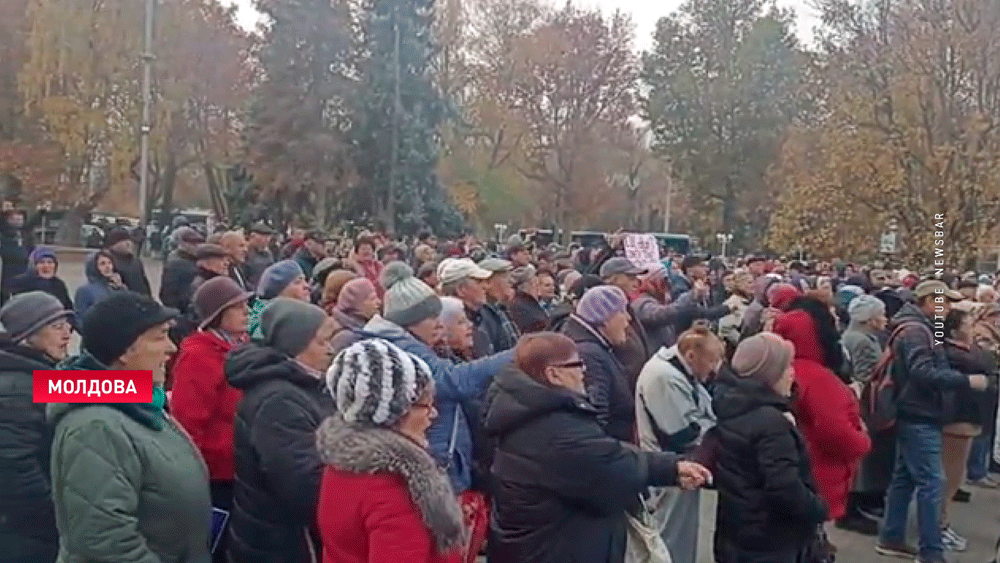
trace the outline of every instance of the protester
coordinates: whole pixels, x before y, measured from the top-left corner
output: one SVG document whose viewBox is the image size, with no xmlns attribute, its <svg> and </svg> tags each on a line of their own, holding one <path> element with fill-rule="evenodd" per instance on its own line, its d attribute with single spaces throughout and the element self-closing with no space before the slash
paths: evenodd
<svg viewBox="0 0 1000 563">
<path fill-rule="evenodd" d="M 321 560 L 315 520 L 323 463 L 316 448 L 315 433 L 321 422 L 333 412 L 333 399 L 324 390 L 323 375 L 332 360 L 330 342 L 337 323 L 321 309 L 303 300 L 278 297 L 270 301 L 260 316 L 260 338 L 232 352 L 226 358 L 225 373 L 230 384 L 242 392 L 234 423 L 234 497 L 230 523 L 228 555 L 233 563 L 256 563 L 262 561 L 286 561 L 300 563 L 317 563 Z M 269 279 L 265 272 L 261 285 Z"/>
<path fill-rule="evenodd" d="M 355 277 L 343 285 L 338 297 L 336 305 L 330 312 L 331 316 L 338 322 L 340 329 L 335 335 L 332 342 L 332 352 L 336 354 L 358 340 L 357 332 L 381 311 L 381 303 L 374 285 L 366 278 Z"/>
<path fill-rule="evenodd" d="M 494 353 L 493 342 L 486 326 L 485 309 L 487 301 L 486 291 L 483 282 L 491 278 L 493 273 L 478 266 L 475 262 L 468 260 L 445 259 L 438 266 L 437 277 L 440 281 L 440 292 L 442 296 L 458 298 L 462 302 L 466 315 L 474 327 L 473 340 L 473 353 L 475 357 L 483 357 Z"/>
<path fill-rule="evenodd" d="M 760 333 L 739 343 L 732 360 L 732 366 L 738 377 L 726 381 L 713 402 L 713 408 L 718 418 L 718 448 L 715 475 L 719 495 L 717 508 L 714 552 L 717 563 L 796 563 L 806 547 L 816 541 L 817 527 L 827 519 L 828 509 L 818 493 L 812 474 L 805 440 L 799 431 L 791 411 L 791 397 L 794 378 L 792 364 L 795 352 L 793 344 L 772 333 Z"/>
<path fill-rule="evenodd" d="M 327 563 L 458 563 L 465 538 L 462 512 L 446 475 L 428 452 L 427 430 L 438 414 L 434 405 L 434 386 L 430 367 L 421 360 L 383 340 L 366 340 L 351 345 L 337 356 L 327 374 L 327 387 L 335 399 L 337 412 L 327 419 L 318 430 L 317 443 L 325 465 L 319 499 L 317 520 L 323 544 L 323 560 Z"/>
<path fill-rule="evenodd" d="M 243 234 L 237 231 L 228 231 L 221 236 L 219 244 L 225 251 L 229 259 L 228 275 L 242 288 L 248 291 L 252 291 L 256 286 L 251 286 L 249 280 L 251 272 L 247 264 L 248 247 L 247 242 Z"/>
<path fill-rule="evenodd" d="M 10 294 L 15 295 L 28 292 L 39 291 L 47 293 L 58 299 L 65 309 L 73 311 L 73 305 L 66 285 L 63 280 L 57 277 L 58 269 L 58 260 L 54 250 L 48 247 L 38 246 L 29 255 L 27 271 L 10 281 Z"/>
<path fill-rule="evenodd" d="M 109 297 L 116 292 L 127 290 L 118 274 L 114 269 L 113 257 L 106 251 L 100 250 L 89 256 L 85 264 L 85 273 L 88 283 L 78 288 L 76 292 L 74 301 L 77 318 L 82 318 L 93 305 Z"/>
<path fill-rule="evenodd" d="M 53 563 L 58 553 L 59 543 L 51 495 L 50 459 L 52 443 L 52 427 L 45 421 L 45 404 L 34 402 L 33 383 L 35 370 L 51 370 L 66 357 L 71 331 L 69 320 L 73 313 L 65 308 L 56 298 L 46 293 L 35 291 L 13 296 L 0 310 L 0 325 L 4 326 L 0 338 L 0 464 L 0 482 L 5 483 L 0 490 L 0 545 L 4 546 L 0 559 L 13 562 Z"/>
<path fill-rule="evenodd" d="M 512 270 L 511 276 L 514 290 L 514 296 L 510 305 L 511 318 L 521 334 L 544 331 L 549 323 L 549 318 L 541 303 L 539 296 L 537 275 L 534 266 L 529 265 Z"/>
<path fill-rule="evenodd" d="M 252 224 L 247 235 L 247 253 L 246 264 L 248 276 L 246 280 L 249 288 L 256 288 L 262 273 L 275 261 L 270 247 L 275 231 L 263 221 Z"/>
<path fill-rule="evenodd" d="M 516 326 L 511 319 L 507 305 L 511 300 L 514 294 L 511 277 L 513 266 L 511 262 L 505 260 L 490 258 L 479 263 L 480 267 L 492 274 L 484 283 L 486 302 L 481 308 L 482 318 L 478 324 L 486 334 L 491 345 L 491 352 L 500 352 L 512 349 L 516 344 L 519 334 Z"/>
<path fill-rule="evenodd" d="M 349 282 L 359 277 L 355 272 L 342 269 L 336 269 L 329 272 L 323 282 L 323 286 L 320 292 L 320 297 L 317 302 L 327 313 L 332 315 L 337 306 L 340 294 L 344 286 Z M 372 287 L 378 292 L 373 283 Z"/>
<path fill-rule="evenodd" d="M 493 519 L 487 546 L 490 563 L 517 563 L 527 561 L 572 561 L 576 563 L 622 563 L 626 555 L 626 511 L 638 504 L 639 495 L 649 486 L 680 485 L 692 490 L 710 481 L 712 476 L 703 466 L 682 460 L 672 453 L 643 452 L 608 435 L 597 419 L 597 411 L 588 403 L 584 383 L 584 363 L 572 339 L 556 333 L 544 332 L 523 336 L 515 349 L 515 363 L 504 368 L 494 381 L 485 421 L 486 429 L 498 438 L 499 447 L 492 467 L 496 480 Z"/>
<path fill-rule="evenodd" d="M 159 295 L 161 302 L 166 306 L 175 308 L 182 312 L 188 304 L 190 285 L 198 275 L 197 256 L 198 245 L 205 243 L 204 237 L 193 228 L 186 226 L 180 226 L 171 233 L 171 239 L 176 247 L 168 256 L 163 267 Z"/>
<path fill-rule="evenodd" d="M 120 275 L 125 286 L 131 291 L 148 296 L 151 295 L 150 284 L 146 275 L 145 269 L 140 258 L 135 255 L 135 244 L 127 230 L 120 227 L 111 228 L 106 234 L 105 248 L 112 256 L 116 272 Z"/>
<path fill-rule="evenodd" d="M 248 332 L 252 338 L 257 339 L 261 338 L 260 316 L 270 301 L 278 297 L 283 297 L 300 300 L 308 303 L 310 299 L 309 287 L 305 276 L 300 267 L 294 260 L 282 260 L 267 268 L 262 275 L 256 291 L 256 296 L 248 316 Z"/>
<path fill-rule="evenodd" d="M 175 348 L 168 336 L 168 326 L 178 311 L 165 308 L 147 296 L 124 291 L 94 305 L 82 321 L 82 354 L 67 361 L 67 370 L 135 370 L 153 372 L 153 403 L 102 403 L 50 404 L 47 416 L 55 428 L 52 450 L 52 493 L 60 539 L 60 562 L 132 561 L 200 563 L 209 562 L 210 500 L 207 469 L 195 445 L 172 417 L 165 412 L 164 365 Z"/>
</svg>

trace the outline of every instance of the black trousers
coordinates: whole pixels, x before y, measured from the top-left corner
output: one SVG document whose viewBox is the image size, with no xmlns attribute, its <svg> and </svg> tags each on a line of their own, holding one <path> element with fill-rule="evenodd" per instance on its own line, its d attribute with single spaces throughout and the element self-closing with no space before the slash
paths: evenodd
<svg viewBox="0 0 1000 563">
<path fill-rule="evenodd" d="M 212 507 L 227 511 L 231 511 L 233 504 L 233 485 L 232 481 L 222 481 L 214 480 L 210 482 L 210 491 Z M 213 563 L 227 563 L 227 559 L 226 555 L 228 540 L 228 529 L 223 529 L 218 545 L 213 553 Z"/>
</svg>

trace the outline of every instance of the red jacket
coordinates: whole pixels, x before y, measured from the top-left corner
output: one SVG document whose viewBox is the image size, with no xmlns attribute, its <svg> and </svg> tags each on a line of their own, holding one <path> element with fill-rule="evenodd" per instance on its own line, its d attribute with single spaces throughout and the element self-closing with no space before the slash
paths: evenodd
<svg viewBox="0 0 1000 563">
<path fill-rule="evenodd" d="M 242 396 L 241 391 L 230 386 L 225 377 L 223 369 L 225 357 L 231 348 L 230 344 L 209 331 L 196 331 L 183 340 L 176 361 L 172 367 L 173 379 L 172 395 L 170 404 L 172 413 L 190 435 L 204 457 L 209 469 L 211 480 L 232 480 L 234 476 L 233 460 L 234 452 L 234 421 L 237 405 Z"/>
<path fill-rule="evenodd" d="M 794 375 L 797 386 L 797 398 L 794 409 L 798 425 L 806 439 L 814 477 L 822 497 L 829 507 L 829 518 L 834 519 L 845 516 L 847 496 L 854 480 L 858 463 L 870 450 L 871 442 L 860 415 L 860 408 L 854 392 L 824 365 L 824 355 L 813 318 L 805 311 L 795 310 L 777 317 L 773 331 L 795 345 Z"/>
<path fill-rule="evenodd" d="M 459 551 L 444 556 L 437 553 L 432 535 L 412 499 L 406 483 L 401 475 L 383 472 L 368 474 L 349 473 L 328 466 L 324 470 L 318 505 L 317 522 L 323 546 L 323 563 L 462 563 Z"/>
</svg>

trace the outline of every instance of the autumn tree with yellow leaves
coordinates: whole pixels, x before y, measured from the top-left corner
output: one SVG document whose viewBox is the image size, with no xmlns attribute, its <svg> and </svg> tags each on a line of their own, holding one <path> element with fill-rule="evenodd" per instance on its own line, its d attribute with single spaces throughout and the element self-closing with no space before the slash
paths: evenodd
<svg viewBox="0 0 1000 563">
<path fill-rule="evenodd" d="M 821 118 L 795 127 L 785 143 L 781 163 L 773 172 L 772 181 L 784 192 L 768 240 L 775 249 L 788 250 L 801 244 L 819 256 L 845 256 L 875 252 L 879 235 L 891 221 L 897 225 L 901 256 L 911 263 L 932 264 L 935 231 L 944 232 L 944 256 L 949 266 L 960 266 L 996 246 L 1000 204 L 1000 5 L 996 1 L 962 0 L 893 2 L 880 0 L 861 7 L 844 0 L 825 0 L 824 19 L 828 24 L 823 40 L 827 67 L 825 111 Z"/>
</svg>

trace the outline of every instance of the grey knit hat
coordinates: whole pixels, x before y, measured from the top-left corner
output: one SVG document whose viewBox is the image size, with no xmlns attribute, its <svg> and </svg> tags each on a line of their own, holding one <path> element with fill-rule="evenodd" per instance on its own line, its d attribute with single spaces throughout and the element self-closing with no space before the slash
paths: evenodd
<svg viewBox="0 0 1000 563">
<path fill-rule="evenodd" d="M 794 347 L 792 343 L 773 333 L 767 332 L 761 332 L 744 340 L 737 346 L 730 365 L 739 377 L 752 378 L 771 386 L 781 379 L 786 370 L 791 366 L 794 355 Z"/>
<path fill-rule="evenodd" d="M 390 427 L 399 421 L 432 383 L 431 369 L 423 360 L 407 353 L 390 342 L 380 339 L 369 339 L 352 344 L 337 355 L 327 372 L 327 387 L 334 399 L 337 410 L 347 423 L 359 423 Z"/>
<path fill-rule="evenodd" d="M 294 358 L 307 347 L 328 317 L 326 313 L 320 307 L 295 299 L 278 297 L 270 301 L 263 310 L 260 317 L 261 340 L 263 344 Z"/>
<path fill-rule="evenodd" d="M 625 293 L 619 287 L 607 285 L 601 285 L 587 290 L 582 297 L 576 307 L 575 314 L 593 326 L 602 326 L 616 314 L 626 312 L 628 303 Z"/>
<path fill-rule="evenodd" d="M 69 318 L 75 316 L 73 312 L 64 308 L 63 304 L 55 297 L 43 291 L 33 291 L 16 295 L 10 298 L 0 311 L 0 322 L 13 342 L 20 342 L 34 334 L 46 326 L 60 319 Z"/>
<path fill-rule="evenodd" d="M 860 295 L 850 301 L 847 311 L 852 322 L 861 323 L 866 322 L 876 317 L 880 314 L 884 314 L 886 309 L 884 302 L 876 297 L 869 295 Z"/>
<path fill-rule="evenodd" d="M 429 318 L 438 316 L 441 311 L 441 302 L 435 291 L 422 281 L 414 276 L 413 270 L 407 264 L 400 262 L 394 262 L 385 266 L 380 278 L 380 283 L 386 290 L 383 301 L 383 318 L 402 327 L 409 327 Z"/>
</svg>

